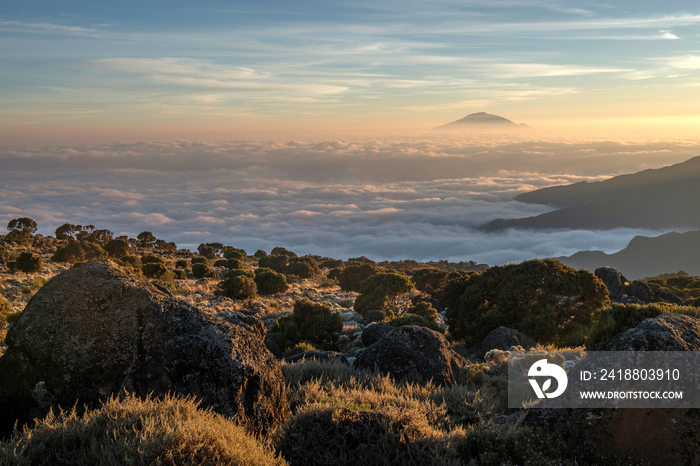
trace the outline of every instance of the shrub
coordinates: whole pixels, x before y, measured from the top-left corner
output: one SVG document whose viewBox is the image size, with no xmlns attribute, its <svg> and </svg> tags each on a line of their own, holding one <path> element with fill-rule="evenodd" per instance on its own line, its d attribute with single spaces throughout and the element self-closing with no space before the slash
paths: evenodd
<svg viewBox="0 0 700 466">
<path fill-rule="evenodd" d="M 231 269 L 227 271 L 226 278 L 229 278 L 237 276 L 244 276 L 253 279 L 255 278 L 255 274 L 254 272 L 250 270 L 235 269 Z"/>
<path fill-rule="evenodd" d="M 241 300 L 253 298 L 257 296 L 257 286 L 253 279 L 246 276 L 241 275 L 228 278 L 221 283 L 223 295 L 229 298 Z"/>
<path fill-rule="evenodd" d="M 229 259 L 234 259 L 243 260 L 247 255 L 246 251 L 242 249 L 238 249 L 230 246 L 226 246 L 223 251 L 224 258 Z"/>
<path fill-rule="evenodd" d="M 199 254 L 204 257 L 208 259 L 215 259 L 216 257 L 216 253 L 214 248 L 209 246 L 201 245 L 200 245 L 198 249 Z"/>
<path fill-rule="evenodd" d="M 472 274 L 460 275 L 449 280 L 441 292 L 439 300 L 442 305 L 447 309 L 454 308 L 456 305 L 458 300 L 464 293 L 467 288 L 470 278 L 477 276 L 477 273 L 470 273 Z"/>
<path fill-rule="evenodd" d="M 435 322 L 429 320 L 424 317 L 414 314 L 405 313 L 401 316 L 393 319 L 388 322 L 391 326 L 398 327 L 410 325 L 416 325 L 423 326 L 440 333 L 444 333 L 444 330 L 439 327 Z"/>
<path fill-rule="evenodd" d="M 260 268 L 255 271 L 255 278 L 254 278 L 259 294 L 268 295 L 285 292 L 289 287 L 284 274 L 278 273 L 272 270 L 263 268 Z"/>
<path fill-rule="evenodd" d="M 318 265 L 314 259 L 309 257 L 294 257 L 289 260 L 284 273 L 290 275 L 295 275 L 301 278 L 311 278 L 320 273 Z"/>
<path fill-rule="evenodd" d="M 10 306 L 6 299 L 0 295 L 0 330 L 4 330 L 5 325 L 4 325 L 7 321 L 8 316 L 9 316 L 11 311 Z"/>
<path fill-rule="evenodd" d="M 164 263 L 158 262 L 147 262 L 142 265 L 142 272 L 144 276 L 151 278 L 159 278 L 168 272 L 167 268 Z"/>
<path fill-rule="evenodd" d="M 700 310 L 693 307 L 672 306 L 660 304 L 651 304 L 642 306 L 638 305 L 613 304 L 601 312 L 595 322 L 593 322 L 586 344 L 588 350 L 595 351 L 608 341 L 618 334 L 636 326 L 646 319 L 656 317 L 663 314 L 670 313 L 674 313 L 688 315 L 696 318 L 700 317 Z"/>
<path fill-rule="evenodd" d="M 254 257 L 259 260 L 259 259 L 268 255 L 264 250 L 260 250 L 260 249 L 253 254 L 253 258 Z"/>
<path fill-rule="evenodd" d="M 131 268 L 136 270 L 141 271 L 142 264 L 140 257 L 136 256 L 128 255 L 120 258 L 121 264 L 125 267 Z"/>
<path fill-rule="evenodd" d="M 127 240 L 119 238 L 108 241 L 104 247 L 105 251 L 109 254 L 110 257 L 119 258 L 129 254 L 130 248 Z"/>
<path fill-rule="evenodd" d="M 334 280 L 339 282 L 340 277 L 343 272 L 344 268 L 335 268 L 331 270 L 330 270 L 328 274 L 327 275 L 327 279 L 330 280 Z"/>
<path fill-rule="evenodd" d="M 407 313 L 418 315 L 432 322 L 436 322 L 439 316 L 437 311 L 429 302 L 422 301 L 410 307 L 407 311 Z"/>
<path fill-rule="evenodd" d="M 283 247 L 276 247 L 274 248 L 273 248 L 270 254 L 271 255 L 283 255 L 291 258 L 292 257 L 297 257 L 297 253 L 296 255 L 295 253 L 290 251 Z"/>
<path fill-rule="evenodd" d="M 225 267 L 229 269 L 241 269 L 243 268 L 243 264 L 241 260 L 233 258 L 226 260 L 226 264 Z"/>
<path fill-rule="evenodd" d="M 421 269 L 416 271 L 412 277 L 412 281 L 417 289 L 427 294 L 436 299 L 438 299 L 443 289 L 451 279 L 459 277 L 461 274 L 454 272 L 449 272 L 433 269 Z"/>
<path fill-rule="evenodd" d="M 2 264 L 6 262 L 9 258 L 10 257 L 9 254 L 4 247 L 5 246 L 0 245 L 0 264 Z"/>
<path fill-rule="evenodd" d="M 193 265 L 196 264 L 207 264 L 207 258 L 202 256 L 194 256 L 193 258 L 192 256 L 191 262 Z"/>
<path fill-rule="evenodd" d="M 141 257 L 141 260 L 142 264 L 157 263 L 165 264 L 165 262 L 161 257 L 152 255 L 145 255 Z"/>
<path fill-rule="evenodd" d="M 176 261 L 175 266 L 178 269 L 184 269 L 188 267 L 188 261 L 183 259 L 180 259 Z"/>
<path fill-rule="evenodd" d="M 187 279 L 185 270 L 181 269 L 176 269 L 172 271 L 174 276 L 174 279 L 183 280 Z"/>
<path fill-rule="evenodd" d="M 375 274 L 380 272 L 378 267 L 368 263 L 362 264 L 353 264 L 344 269 L 338 278 L 339 284 L 342 290 L 359 292 L 363 281 Z"/>
<path fill-rule="evenodd" d="M 152 233 L 153 232 L 145 231 L 137 235 L 136 240 L 136 245 L 140 248 L 149 249 L 153 249 L 154 246 L 157 239 Z"/>
<path fill-rule="evenodd" d="M 339 466 L 370 465 L 443 465 L 458 464 L 449 448 L 449 443 L 442 432 L 430 426 L 426 418 L 417 411 L 386 406 L 379 411 L 366 411 L 368 406 L 349 402 L 345 407 L 314 404 L 302 407 L 277 433 L 275 443 L 282 456 L 293 464 L 313 466 L 333 464 Z M 360 412 L 347 407 L 360 408 Z"/>
<path fill-rule="evenodd" d="M 473 345 L 480 343 L 488 333 L 499 326 L 505 326 L 519 330 L 541 343 L 551 342 L 581 325 L 589 325 L 604 307 L 609 304 L 608 291 L 604 284 L 590 272 L 583 270 L 577 271 L 553 259 L 526 261 L 520 264 L 493 267 L 479 275 L 471 277 L 467 282 L 463 293 L 447 311 L 451 334 L 457 339 Z"/>
<path fill-rule="evenodd" d="M 327 268 L 331 269 L 340 268 L 344 268 L 345 266 L 343 260 L 330 259 L 324 261 L 320 264 L 319 265 L 320 268 Z"/>
<path fill-rule="evenodd" d="M 295 301 L 293 312 L 289 315 L 281 318 L 272 325 L 270 332 L 275 341 L 284 349 L 291 347 L 302 341 L 306 341 L 320 348 L 327 349 L 336 349 L 338 340 L 343 326 L 341 317 L 326 306 L 314 303 L 305 298 Z"/>
<path fill-rule="evenodd" d="M 289 348 L 284 351 L 283 356 L 284 358 L 305 352 L 317 350 L 315 346 L 307 342 L 301 342 Z"/>
<path fill-rule="evenodd" d="M 527 428 L 508 430 L 491 427 L 472 429 L 463 440 L 457 444 L 457 451 L 464 464 L 469 464 L 473 459 L 480 466 L 492 466 L 532 464 L 557 466 L 561 464 L 561 452 L 554 443 L 545 433 L 538 430 Z"/>
<path fill-rule="evenodd" d="M 338 286 L 338 281 L 333 279 L 327 279 L 321 283 L 321 287 L 328 288 L 336 286 Z"/>
<path fill-rule="evenodd" d="M 0 464 L 11 466 L 34 464 L 49 464 L 59 466 L 118 465 L 122 464 L 157 465 L 284 465 L 270 447 L 258 441 L 230 420 L 209 410 L 199 409 L 193 398 L 182 399 L 167 395 L 162 399 L 140 399 L 132 395 L 119 398 L 112 397 L 98 409 L 86 411 L 81 417 L 75 411 L 50 414 L 44 419 L 38 419 L 34 427 L 0 444 Z"/>
<path fill-rule="evenodd" d="M 72 241 L 63 248 L 59 248 L 51 258 L 52 262 L 65 262 L 72 263 L 106 259 L 110 255 L 100 245 L 86 241 Z"/>
<path fill-rule="evenodd" d="M 275 271 L 279 273 L 284 273 L 286 270 L 288 260 L 288 256 L 280 254 L 275 254 L 266 256 L 259 259 L 258 263 L 259 267 L 263 267 L 268 268 Z"/>
<path fill-rule="evenodd" d="M 218 259 L 220 260 L 216 260 L 213 265 L 217 267 L 225 267 L 227 266 L 229 261 L 224 259 Z"/>
<path fill-rule="evenodd" d="M 205 264 L 201 263 L 194 263 L 192 266 L 192 272 L 194 277 L 198 279 L 203 278 L 218 278 L 218 274 Z"/>
<path fill-rule="evenodd" d="M 392 272 L 381 272 L 372 275 L 361 283 L 360 294 L 356 299 L 355 304 L 355 311 L 362 314 L 369 310 L 382 310 L 386 308 L 390 310 L 396 315 L 400 315 L 401 299 L 405 294 L 411 290 L 413 286 L 408 277 L 404 275 Z"/>
<path fill-rule="evenodd" d="M 8 262 L 8 266 L 13 272 L 15 269 L 28 274 L 31 273 L 36 273 L 40 271 L 42 267 L 42 261 L 41 257 L 40 257 L 28 252 L 22 252 L 19 256 L 16 261 Z"/>
</svg>

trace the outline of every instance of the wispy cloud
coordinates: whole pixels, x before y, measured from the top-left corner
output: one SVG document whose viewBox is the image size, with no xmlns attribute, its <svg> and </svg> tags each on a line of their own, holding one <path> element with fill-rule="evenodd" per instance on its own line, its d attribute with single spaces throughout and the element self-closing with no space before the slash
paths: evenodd
<svg viewBox="0 0 700 466">
<path fill-rule="evenodd" d="M 89 37 L 99 37 L 97 29 L 88 28 L 81 26 L 68 26 L 46 22 L 28 22 L 8 20 L 0 20 L 0 31 L 24 33 L 37 34 L 56 34 Z"/>
</svg>

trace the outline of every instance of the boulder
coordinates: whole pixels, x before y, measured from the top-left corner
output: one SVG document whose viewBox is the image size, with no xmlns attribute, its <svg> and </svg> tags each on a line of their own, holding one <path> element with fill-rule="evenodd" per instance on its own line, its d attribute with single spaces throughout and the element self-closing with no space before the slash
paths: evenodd
<svg viewBox="0 0 700 466">
<path fill-rule="evenodd" d="M 576 446 L 582 451 L 596 451 L 604 455 L 621 457 L 628 456 L 639 458 L 646 464 L 657 465 L 680 464 L 700 464 L 700 451 L 697 447 L 700 442 L 700 409 L 638 408 L 599 409 L 585 408 L 573 409 L 556 407 L 559 399 L 545 400 L 538 404 L 541 408 L 529 409 L 525 415 L 524 424 L 542 428 L 552 436 Z M 700 319 L 674 314 L 665 314 L 654 318 L 646 319 L 636 327 L 618 335 L 603 346 L 602 351 L 700 351 Z M 578 371 L 588 369 L 585 362 L 574 367 L 569 374 L 570 385 L 566 391 L 574 393 L 583 388 Z"/>
<path fill-rule="evenodd" d="M 20 425 L 33 417 L 45 415 L 49 407 L 96 406 L 108 396 L 126 391 L 142 396 L 150 394 L 161 396 L 169 392 L 185 396 L 193 395 L 201 401 L 201 406 L 236 419 L 251 430 L 263 432 L 284 421 L 289 413 L 284 381 L 279 365 L 264 343 L 264 327 L 257 318 L 232 312 L 213 316 L 198 308 L 173 299 L 141 277 L 110 263 L 92 262 L 59 274 L 38 291 L 6 336 L 7 351 L 0 362 L 0 418 L 5 429 L 18 419 Z"/>
<path fill-rule="evenodd" d="M 460 381 L 462 374 L 467 362 L 463 357 L 452 350 L 449 343 L 442 334 L 421 326 L 410 325 L 395 328 L 358 355 L 353 366 L 372 370 L 376 368 L 380 372 L 390 374 L 397 379 L 408 378 L 417 376 L 424 380 L 431 380 L 440 385 L 450 385 Z"/>
<path fill-rule="evenodd" d="M 362 323 L 366 325 L 377 322 L 381 322 L 387 319 L 387 313 L 383 311 L 373 310 L 366 311 L 362 320 Z"/>
<path fill-rule="evenodd" d="M 679 297 L 666 288 L 661 288 L 656 291 L 655 296 L 655 301 L 659 302 L 663 302 L 683 306 L 685 302 Z"/>
<path fill-rule="evenodd" d="M 387 323 L 375 323 L 366 326 L 362 332 L 361 339 L 363 346 L 369 346 L 385 336 L 388 333 L 394 329 L 395 327 Z"/>
<path fill-rule="evenodd" d="M 626 288 L 626 293 L 630 298 L 634 298 L 640 303 L 649 303 L 657 301 L 653 291 L 646 283 L 635 280 Z"/>
<path fill-rule="evenodd" d="M 272 335 L 266 332 L 264 341 L 266 347 L 278 360 L 283 358 L 283 351 Z"/>
<path fill-rule="evenodd" d="M 665 314 L 652 318 L 646 319 L 637 326 L 617 335 L 601 347 L 599 351 L 700 351 L 700 320 L 695 318 L 679 314 Z"/>
<path fill-rule="evenodd" d="M 620 302 L 627 293 L 626 292 L 625 288 L 629 283 L 625 277 L 613 267 L 602 267 L 595 270 L 594 274 L 604 283 L 609 291 L 609 297 L 611 301 Z"/>
<path fill-rule="evenodd" d="M 490 332 L 482 342 L 482 349 L 486 352 L 495 349 L 507 351 L 514 346 L 520 346 L 527 350 L 537 345 L 536 342 L 526 335 L 516 330 L 504 326 L 500 326 Z"/>
<path fill-rule="evenodd" d="M 287 363 L 294 363 L 299 362 L 305 360 L 318 360 L 322 361 L 333 360 L 337 360 L 344 363 L 348 363 L 346 356 L 341 353 L 330 351 L 321 351 L 314 350 L 301 353 L 299 353 L 288 357 L 283 360 Z"/>
</svg>

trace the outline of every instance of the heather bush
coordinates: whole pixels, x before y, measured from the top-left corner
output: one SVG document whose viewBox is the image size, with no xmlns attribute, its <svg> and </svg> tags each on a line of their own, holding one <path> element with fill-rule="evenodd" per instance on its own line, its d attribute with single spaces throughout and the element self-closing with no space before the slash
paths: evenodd
<svg viewBox="0 0 700 466">
<path fill-rule="evenodd" d="M 193 263 L 192 267 L 192 271 L 194 278 L 200 279 L 201 278 L 218 278 L 218 274 L 210 268 L 210 267 L 203 263 Z"/>
<path fill-rule="evenodd" d="M 181 269 L 176 269 L 172 271 L 174 278 L 175 279 L 179 280 L 183 280 L 187 279 L 185 270 Z"/>
<path fill-rule="evenodd" d="M 128 255 L 120 258 L 119 260 L 122 266 L 134 269 L 135 270 L 141 271 L 142 264 L 141 260 L 139 256 Z"/>
<path fill-rule="evenodd" d="M 235 269 L 229 269 L 226 274 L 226 278 L 229 278 L 237 276 L 244 276 L 253 279 L 255 278 L 255 272 L 251 270 Z"/>
<path fill-rule="evenodd" d="M 140 248 L 148 249 L 152 249 L 155 245 L 157 238 L 151 233 L 153 232 L 145 231 L 138 234 L 136 238 L 136 246 Z"/>
<path fill-rule="evenodd" d="M 253 255 L 253 257 L 254 257 L 259 260 L 259 259 L 268 255 L 266 251 L 258 249 Z"/>
<path fill-rule="evenodd" d="M 439 327 L 434 321 L 429 320 L 422 316 L 413 314 L 406 313 L 401 316 L 393 319 L 388 322 L 391 326 L 398 327 L 410 325 L 416 325 L 423 326 L 440 333 L 444 333 L 444 330 Z"/>
<path fill-rule="evenodd" d="M 319 266 L 321 268 L 330 268 L 328 269 L 344 268 L 345 266 L 344 262 L 341 260 L 331 259 L 323 261 Z"/>
<path fill-rule="evenodd" d="M 452 279 L 460 276 L 460 274 L 456 272 L 450 272 L 434 269 L 420 269 L 415 272 L 412 277 L 412 281 L 417 289 L 427 294 L 436 299 L 438 299 L 447 283 Z"/>
<path fill-rule="evenodd" d="M 0 264 L 4 264 L 10 257 L 9 253 L 8 253 L 3 245 L 0 245 Z"/>
<path fill-rule="evenodd" d="M 225 259 L 218 259 L 220 260 L 216 260 L 213 265 L 216 267 L 225 267 L 227 266 L 229 261 Z"/>
<path fill-rule="evenodd" d="M 221 286 L 223 295 L 229 298 L 240 300 L 253 298 L 257 296 L 257 287 L 254 280 L 244 275 L 240 275 L 227 278 L 221 283 Z"/>
<path fill-rule="evenodd" d="M 72 241 L 67 245 L 58 249 L 51 259 L 54 262 L 65 262 L 72 263 L 106 259 L 110 255 L 100 245 L 86 241 Z"/>
<path fill-rule="evenodd" d="M 273 248 L 270 254 L 271 255 L 284 255 L 291 258 L 292 257 L 296 257 L 298 256 L 294 252 L 290 251 L 283 247 L 277 247 Z"/>
<path fill-rule="evenodd" d="M 188 261 L 183 259 L 180 259 L 176 261 L 175 266 L 178 269 L 186 269 L 189 265 Z"/>
<path fill-rule="evenodd" d="M 305 341 L 325 350 L 332 349 L 337 349 L 337 343 L 343 326 L 341 317 L 337 314 L 332 312 L 329 307 L 314 303 L 306 298 L 295 301 L 293 312 L 289 315 L 281 318 L 274 323 L 269 332 L 282 349 L 290 348 L 300 342 Z"/>
<path fill-rule="evenodd" d="M 140 399 L 132 395 L 108 399 L 99 409 L 89 410 L 79 416 L 76 411 L 51 413 L 45 419 L 38 419 L 33 427 L 0 444 L 0 464 L 9 466 L 32 465 L 75 466 L 101 465 L 106 466 L 130 464 L 135 465 L 187 466 L 204 465 L 286 465 L 268 445 L 257 440 L 234 422 L 210 410 L 199 409 L 193 398 L 182 399 L 167 395 L 162 399 Z"/>
<path fill-rule="evenodd" d="M 10 315 L 11 309 L 9 304 L 6 299 L 2 296 L 0 296 L 0 330 L 4 330 L 5 324 L 9 315 Z"/>
<path fill-rule="evenodd" d="M 285 273 L 289 257 L 287 255 L 279 254 L 274 254 L 267 256 L 263 257 L 258 260 L 258 266 L 271 269 L 279 273 Z"/>
<path fill-rule="evenodd" d="M 118 239 L 113 239 L 105 244 L 104 249 L 109 255 L 109 257 L 118 258 L 122 257 L 129 254 L 130 248 L 127 240 L 116 238 Z"/>
<path fill-rule="evenodd" d="M 289 287 L 287 283 L 285 275 L 266 268 L 258 268 L 255 272 L 255 278 L 254 278 L 259 294 L 268 295 L 285 292 Z"/>
<path fill-rule="evenodd" d="M 380 272 L 370 276 L 362 282 L 360 289 L 360 295 L 356 298 L 354 310 L 362 315 L 369 310 L 389 310 L 396 315 L 401 315 L 402 298 L 411 290 L 413 286 L 409 278 L 405 275 L 392 272 Z"/>
<path fill-rule="evenodd" d="M 502 325 L 520 331 L 541 343 L 548 343 L 562 338 L 569 332 L 592 323 L 603 308 L 609 305 L 608 290 L 600 280 L 588 271 L 574 269 L 554 260 L 528 260 L 520 264 L 493 267 L 479 275 L 473 276 L 466 281 L 463 294 L 447 309 L 447 316 L 450 323 L 450 333 L 458 340 L 464 340 L 466 344 L 475 345 L 480 343 L 489 332 Z"/>
<path fill-rule="evenodd" d="M 29 252 L 22 252 L 19 256 L 16 261 L 11 261 L 7 263 L 8 268 L 12 271 L 18 270 L 27 274 L 32 273 L 36 273 L 41 271 L 42 265 L 42 260 L 40 256 L 37 256 Z"/>
<path fill-rule="evenodd" d="M 360 288 L 364 280 L 379 272 L 379 268 L 369 263 L 363 263 L 361 264 L 352 264 L 345 268 L 340 274 L 338 278 L 339 284 L 342 290 L 360 292 Z"/>
<path fill-rule="evenodd" d="M 207 264 L 207 258 L 203 256 L 194 256 L 193 258 L 192 256 L 191 262 L 193 265 L 196 264 Z"/>
<path fill-rule="evenodd" d="M 159 264 L 165 264 L 165 260 L 158 256 L 152 255 L 145 255 L 141 257 L 141 259 L 142 264 L 156 263 Z"/>
<path fill-rule="evenodd" d="M 418 315 L 432 322 L 436 322 L 439 316 L 437 310 L 428 302 L 423 301 L 415 304 L 408 309 L 407 313 Z"/>
<path fill-rule="evenodd" d="M 334 268 L 328 272 L 327 277 L 328 280 L 334 280 L 339 282 L 341 274 L 343 273 L 344 268 Z"/>
<path fill-rule="evenodd" d="M 201 244 L 198 248 L 198 252 L 199 254 L 207 259 L 214 259 L 217 257 L 215 248 L 207 245 Z"/>
<path fill-rule="evenodd" d="M 587 349 L 593 351 L 597 350 L 616 335 L 636 326 L 646 319 L 656 317 L 663 314 L 670 313 L 682 314 L 697 318 L 700 318 L 700 309 L 695 307 L 683 306 L 671 306 L 663 304 L 633 305 L 613 304 L 601 312 L 591 326 L 588 337 L 585 341 Z"/>
<path fill-rule="evenodd" d="M 457 276 L 449 280 L 442 290 L 439 299 L 440 303 L 447 309 L 454 308 L 456 305 L 458 300 L 464 293 L 467 288 L 469 279 L 478 275 L 479 274 L 473 272 Z"/>
<path fill-rule="evenodd" d="M 285 274 L 290 275 L 295 275 L 301 278 L 311 278 L 320 273 L 318 265 L 314 259 L 310 257 L 294 257 L 290 258 L 285 270 Z"/>
<path fill-rule="evenodd" d="M 227 259 L 233 259 L 244 260 L 247 255 L 246 251 L 244 249 L 240 249 L 229 246 L 226 246 L 223 251 L 223 257 Z"/>
<path fill-rule="evenodd" d="M 148 262 L 142 264 L 142 271 L 143 275 L 149 278 L 160 278 L 168 272 L 167 268 L 164 263 L 158 262 Z"/>
</svg>

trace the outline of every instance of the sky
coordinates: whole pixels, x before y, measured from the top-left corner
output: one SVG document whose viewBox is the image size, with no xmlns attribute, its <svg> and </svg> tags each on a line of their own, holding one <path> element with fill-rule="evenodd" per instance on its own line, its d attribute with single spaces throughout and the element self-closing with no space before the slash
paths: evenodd
<svg viewBox="0 0 700 466">
<path fill-rule="evenodd" d="M 351 1 L 197 1 L 22 1 L 0 2 L 0 144 L 79 144 L 167 140 L 226 141 L 236 139 L 318 139 L 422 134 L 432 128 L 478 111 L 497 114 L 546 132 L 614 136 L 625 134 L 679 138 L 692 137 L 700 119 L 697 102 L 700 95 L 700 6 L 697 2 L 632 0 L 605 2 L 522 0 Z"/>
<path fill-rule="evenodd" d="M 700 5 L 695 2 L 630 0 L 603 3 L 535 0 L 335 1 L 22 1 L 0 1 L 0 223 L 26 215 L 38 221 L 40 234 L 52 234 L 62 223 L 91 224 L 133 237 L 144 230 L 186 248 L 214 240 L 253 251 L 283 245 L 300 254 L 317 254 L 344 259 L 365 255 L 373 259 L 472 260 L 492 265 L 594 249 L 616 252 L 637 234 L 653 236 L 666 232 L 641 230 L 480 232 L 476 227 L 493 219 L 537 215 L 551 208 L 514 202 L 515 195 L 548 186 L 598 180 L 684 161 L 700 154 Z M 483 110 L 533 127 L 515 134 L 440 134 L 430 129 Z"/>
</svg>

